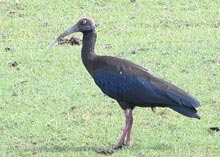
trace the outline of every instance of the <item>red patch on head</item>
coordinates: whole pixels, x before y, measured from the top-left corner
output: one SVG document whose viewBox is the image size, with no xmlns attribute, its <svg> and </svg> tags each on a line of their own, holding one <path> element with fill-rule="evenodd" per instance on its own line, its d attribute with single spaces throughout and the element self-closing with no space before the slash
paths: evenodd
<svg viewBox="0 0 220 157">
<path fill-rule="evenodd" d="M 95 28 L 95 22 L 92 18 L 88 17 L 87 18 L 91 23 Z"/>
</svg>

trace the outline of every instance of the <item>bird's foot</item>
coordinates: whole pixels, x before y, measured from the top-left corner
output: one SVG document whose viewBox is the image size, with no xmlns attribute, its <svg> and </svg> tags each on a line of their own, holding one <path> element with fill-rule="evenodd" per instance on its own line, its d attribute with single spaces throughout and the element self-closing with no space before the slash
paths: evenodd
<svg viewBox="0 0 220 157">
<path fill-rule="evenodd" d="M 133 146 L 130 144 L 123 144 L 123 148 L 131 148 Z"/>
<path fill-rule="evenodd" d="M 117 151 L 117 150 L 125 148 L 129 148 L 132 146 L 129 144 L 118 144 L 116 145 L 106 149 L 99 149 L 95 151 L 100 154 L 110 155 Z"/>
<path fill-rule="evenodd" d="M 110 155 L 114 153 L 116 151 L 123 148 L 123 145 L 115 145 L 117 146 L 112 146 L 109 148 L 103 148 L 105 149 L 102 148 L 95 151 L 100 154 Z"/>
<path fill-rule="evenodd" d="M 113 145 L 112 149 L 117 150 L 124 148 L 123 147 L 123 145 L 120 145 L 118 144 L 114 146 Z"/>
<path fill-rule="evenodd" d="M 117 144 L 115 147 L 114 145 L 112 149 L 116 150 L 124 148 L 131 148 L 131 146 L 132 145 L 128 144 L 122 143 L 124 144 Z"/>
</svg>

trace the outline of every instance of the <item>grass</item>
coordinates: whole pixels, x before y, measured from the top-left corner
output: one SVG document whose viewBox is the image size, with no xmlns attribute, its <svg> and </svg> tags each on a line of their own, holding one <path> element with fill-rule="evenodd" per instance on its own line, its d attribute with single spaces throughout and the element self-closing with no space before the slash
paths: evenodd
<svg viewBox="0 0 220 157">
<path fill-rule="evenodd" d="M 37 1 L 21 0 L 17 6 L 13 0 L 0 0 L 0 6 L 0 130 L 0 156 L 104 156 L 95 152 L 99 148 L 104 148 L 116 143 L 121 133 L 124 122 L 123 112 L 115 101 L 103 95 L 101 91 L 95 85 L 83 66 L 80 57 L 81 46 L 56 46 L 49 55 L 45 55 L 46 48 L 53 38 L 77 22 L 80 17 L 87 16 L 93 17 L 98 25 L 97 30 L 98 36 L 96 50 L 98 54 L 116 56 L 130 60 L 152 70 L 163 78 L 171 81 L 192 94 L 199 99 L 202 105 L 198 112 L 203 117 L 200 121 L 182 116 L 168 109 L 157 109 L 154 114 L 150 109 L 136 108 L 134 112 L 134 124 L 132 132 L 132 148 L 120 150 L 111 156 L 191 156 L 195 157 L 210 156 L 216 157 L 220 154 L 220 133 L 208 131 L 209 127 L 220 126 L 219 114 L 220 110 L 220 78 L 220 44 L 220 4 L 216 1 L 207 0 L 203 1 L 196 0 L 192 1 L 163 1 L 159 0 L 153 1 L 137 0 L 137 2 L 111 0 L 107 2 L 99 0 L 79 1 L 64 0 Z M 11 64 L 15 61 L 19 64 L 14 68 Z M 82 38 L 81 34 L 73 35 Z M 132 55 L 132 51 L 137 52 Z"/>
</svg>

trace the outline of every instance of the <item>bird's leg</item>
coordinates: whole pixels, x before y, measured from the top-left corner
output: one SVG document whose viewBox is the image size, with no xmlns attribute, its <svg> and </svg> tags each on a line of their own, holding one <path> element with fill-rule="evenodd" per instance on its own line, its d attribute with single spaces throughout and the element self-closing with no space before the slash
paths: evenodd
<svg viewBox="0 0 220 157">
<path fill-rule="evenodd" d="M 127 120 L 128 119 L 129 121 L 129 123 L 126 137 L 126 143 L 125 144 L 129 146 L 130 146 L 130 138 L 131 130 L 133 122 L 132 109 L 127 109 L 127 113 L 125 114 L 128 114 L 126 117 L 126 122 Z M 129 117 L 127 119 L 127 116 Z"/>
<path fill-rule="evenodd" d="M 126 119 L 126 123 L 122 134 L 120 139 L 118 143 L 114 148 L 114 149 L 118 149 L 122 148 L 122 146 L 126 144 L 126 145 L 130 145 L 130 136 L 133 120 L 132 113 L 132 109 L 126 109 L 124 112 Z M 124 143 L 125 141 L 126 138 L 126 143 Z"/>
</svg>

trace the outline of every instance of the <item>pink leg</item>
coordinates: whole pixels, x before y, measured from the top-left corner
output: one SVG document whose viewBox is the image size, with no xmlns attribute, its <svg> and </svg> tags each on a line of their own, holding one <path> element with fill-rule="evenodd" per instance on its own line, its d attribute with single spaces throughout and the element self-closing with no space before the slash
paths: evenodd
<svg viewBox="0 0 220 157">
<path fill-rule="evenodd" d="M 132 109 L 126 109 L 124 112 L 126 119 L 126 123 L 122 134 L 120 139 L 118 143 L 114 148 L 114 149 L 118 149 L 123 147 L 121 146 L 125 145 L 123 144 L 130 145 L 130 136 L 133 120 L 132 113 Z M 126 138 L 126 143 L 124 143 L 125 141 Z"/>
<path fill-rule="evenodd" d="M 131 130 L 133 122 L 132 111 L 130 108 L 128 112 L 129 112 L 129 119 L 130 123 L 129 121 L 130 124 L 128 128 L 127 134 L 126 137 L 126 145 L 130 146 L 130 138 Z"/>
</svg>

